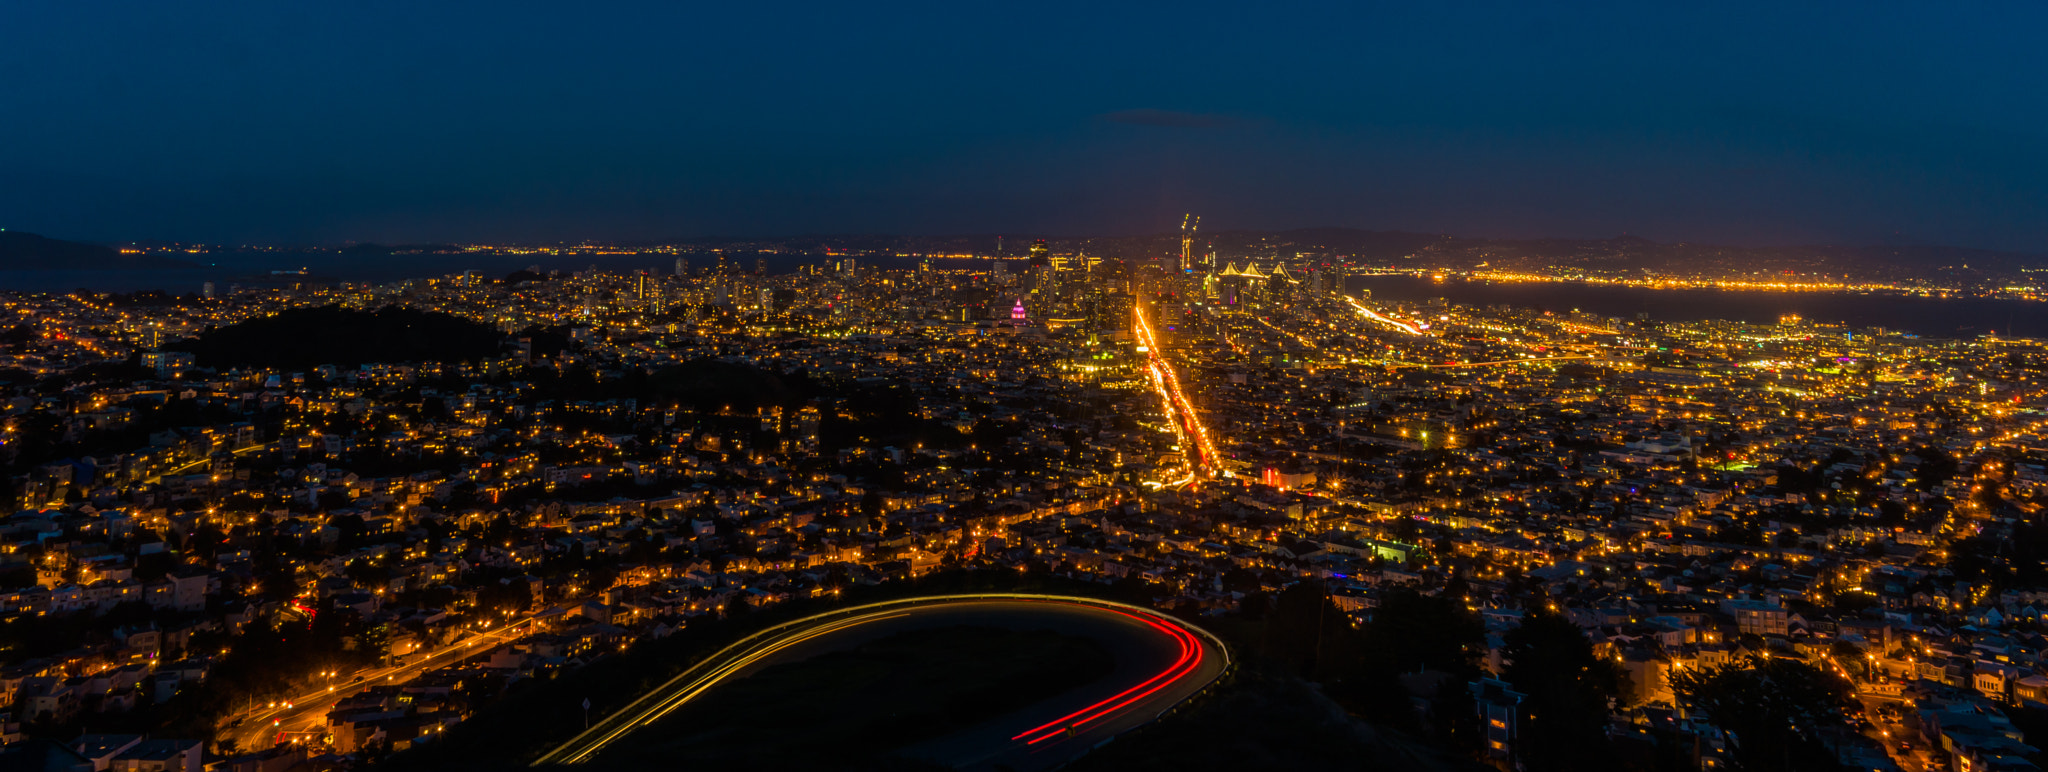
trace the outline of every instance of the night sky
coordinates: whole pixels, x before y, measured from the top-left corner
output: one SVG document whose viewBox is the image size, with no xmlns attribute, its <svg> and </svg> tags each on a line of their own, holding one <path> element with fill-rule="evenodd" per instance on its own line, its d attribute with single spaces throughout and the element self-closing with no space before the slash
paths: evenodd
<svg viewBox="0 0 2048 772">
<path fill-rule="evenodd" d="M 2048 251 L 2048 3 L 1881 3 L 1351 4 L 1185 3 L 1111 7 L 1099 2 L 881 4 L 409 2 L 114 3 L 17 0 L 0 5 L 0 227 L 90 240 L 160 239 L 301 244 L 369 241 L 638 239 L 820 233 L 1127 234 L 1170 230 L 1191 210 L 1213 229 L 1342 226 L 1508 236 L 1614 236 L 1749 244 L 1913 242 Z"/>
</svg>

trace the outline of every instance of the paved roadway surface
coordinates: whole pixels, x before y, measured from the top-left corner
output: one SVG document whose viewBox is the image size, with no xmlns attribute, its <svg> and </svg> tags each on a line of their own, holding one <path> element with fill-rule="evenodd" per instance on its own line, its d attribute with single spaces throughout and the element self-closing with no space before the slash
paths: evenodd
<svg viewBox="0 0 2048 772">
<path fill-rule="evenodd" d="M 1863 733 L 1880 744 L 1896 764 L 1906 772 L 1938 772 L 1939 765 L 1932 764 L 1928 748 L 1917 742 L 1911 750 L 1902 750 L 1901 741 L 1919 740 L 1918 732 L 1899 721 L 1887 719 L 1880 716 L 1879 707 L 1888 705 L 1906 713 L 1912 713 L 1912 704 L 1893 696 L 1866 693 L 1857 695 L 1872 725 Z"/>
<path fill-rule="evenodd" d="M 327 713 L 337 701 L 370 686 L 401 684 L 426 671 L 454 664 L 468 657 L 488 652 L 497 645 L 517 640 L 531 632 L 532 617 L 526 617 L 486 633 L 461 638 L 425 655 L 415 653 L 404 665 L 364 669 L 335 680 L 333 685 L 293 695 L 277 703 L 239 714 L 235 718 L 239 723 L 229 730 L 225 739 L 233 740 L 244 752 L 265 749 L 284 741 L 325 734 Z"/>
<path fill-rule="evenodd" d="M 770 666 L 850 648 L 907 631 L 963 625 L 1029 630 L 1046 629 L 1096 640 L 1115 657 L 1113 672 L 1091 683 L 955 733 L 910 745 L 901 753 L 966 770 L 993 770 L 999 765 L 1024 772 L 1051 768 L 1154 718 L 1204 689 L 1225 671 L 1229 661 L 1219 641 L 1208 633 L 1147 609 L 1088 599 L 1029 595 L 986 595 L 924 598 L 850 608 L 777 626 L 730 647 L 644 696 L 538 760 L 535 765 L 577 763 L 591 759 L 620 737 L 654 722 L 723 681 L 744 676 Z"/>
</svg>

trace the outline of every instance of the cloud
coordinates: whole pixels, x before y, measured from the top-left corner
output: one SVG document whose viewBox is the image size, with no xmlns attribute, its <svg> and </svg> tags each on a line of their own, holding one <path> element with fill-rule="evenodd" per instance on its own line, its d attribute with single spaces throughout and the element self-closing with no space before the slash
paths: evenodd
<svg viewBox="0 0 2048 772">
<path fill-rule="evenodd" d="M 1195 113 L 1145 108 L 1109 112 L 1098 117 L 1103 120 L 1114 123 L 1143 126 L 1189 128 L 1216 128 L 1231 125 L 1237 122 L 1234 118 L 1222 115 Z"/>
</svg>

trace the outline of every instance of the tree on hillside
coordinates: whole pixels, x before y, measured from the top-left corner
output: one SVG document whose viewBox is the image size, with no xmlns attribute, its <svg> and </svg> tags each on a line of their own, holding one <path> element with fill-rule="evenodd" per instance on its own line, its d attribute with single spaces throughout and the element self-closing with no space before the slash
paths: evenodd
<svg viewBox="0 0 2048 772">
<path fill-rule="evenodd" d="M 1827 769 L 1835 767 L 1834 756 L 1819 743 L 1819 729 L 1842 724 L 1851 699 L 1849 683 L 1802 661 L 1778 658 L 1752 658 L 1747 661 L 1715 668 L 1674 671 L 1669 680 L 1673 690 L 1686 710 L 1702 715 L 1731 735 L 1734 759 L 1744 770 L 1788 770 Z"/>
<path fill-rule="evenodd" d="M 1346 660 L 1354 649 L 1355 635 L 1345 614 L 1335 606 L 1318 582 L 1298 582 L 1277 594 L 1267 618 L 1265 644 L 1267 655 L 1293 672 L 1317 680 L 1339 677 L 1346 668 Z"/>
<path fill-rule="evenodd" d="M 1559 615 L 1540 608 L 1527 615 L 1520 626 L 1505 635 L 1505 679 L 1526 695 L 1518 752 L 1524 768 L 1533 772 L 1574 772 L 1617 768 L 1618 762 L 1605 731 L 1611 700 L 1622 694 L 1626 676 L 1616 665 L 1595 655 L 1590 642 L 1576 625 Z"/>
<path fill-rule="evenodd" d="M 1397 671 L 1408 672 L 1424 669 L 1443 671 L 1468 678 L 1476 672 L 1478 659 L 1485 651 L 1485 628 L 1478 616 L 1452 597 L 1443 595 L 1431 596 L 1407 589 L 1398 589 L 1385 594 L 1364 631 L 1365 656 Z"/>
<path fill-rule="evenodd" d="M 1479 675 L 1478 657 L 1485 649 L 1485 630 L 1478 616 L 1451 597 L 1424 595 L 1409 589 L 1396 589 L 1383 595 L 1369 622 L 1347 638 L 1357 643 L 1342 659 L 1328 663 L 1340 677 L 1331 684 L 1330 695 L 1351 710 L 1378 723 L 1418 730 L 1426 729 L 1449 743 L 1474 714 L 1459 685 Z M 1426 708 L 1419 714 L 1411 696 L 1427 700 Z"/>
</svg>

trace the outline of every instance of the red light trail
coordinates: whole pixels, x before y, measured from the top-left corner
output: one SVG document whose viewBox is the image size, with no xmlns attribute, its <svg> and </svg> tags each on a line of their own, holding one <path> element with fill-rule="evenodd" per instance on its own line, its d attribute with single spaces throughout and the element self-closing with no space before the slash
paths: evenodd
<svg viewBox="0 0 2048 772">
<path fill-rule="evenodd" d="M 1083 724 L 1111 714 L 1154 694 L 1199 668 L 1203 655 L 1200 640 L 1177 625 L 1167 624 L 1145 616 L 1112 610 L 1118 614 L 1141 622 L 1173 638 L 1179 649 L 1176 661 L 1165 670 L 1147 680 L 1105 699 L 1012 737 L 1012 741 L 1038 735 L 1025 744 L 1032 745 L 1054 738 Z"/>
<path fill-rule="evenodd" d="M 1115 718 L 1126 714 L 1141 703 L 1176 685 L 1186 687 L 1206 663 L 1214 667 L 1215 658 L 1207 657 L 1201 631 L 1163 614 L 1115 602 L 1031 594 L 993 593 L 980 595 L 910 598 L 864 605 L 812 615 L 763 630 L 730 645 L 640 697 L 539 759 L 533 766 L 582 763 L 621 736 L 655 722 L 728 678 L 744 677 L 750 667 L 790 647 L 860 625 L 917 614 L 927 610 L 944 612 L 943 605 L 1015 602 L 1054 605 L 1117 614 L 1171 638 L 1177 651 L 1171 665 L 1144 681 L 1011 738 L 996 752 L 1041 753 L 1044 741 L 1070 737 L 1080 726 L 1114 735 Z M 1229 665 L 1229 653 L 1216 642 L 1223 666 Z M 1186 697 L 1170 696 L 1160 698 L 1176 704 Z"/>
</svg>

